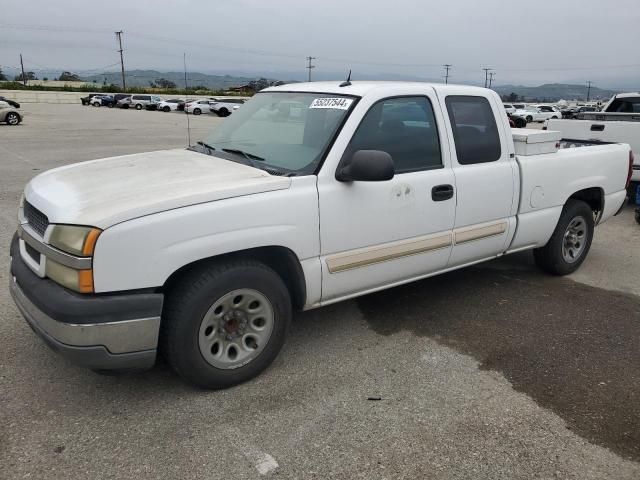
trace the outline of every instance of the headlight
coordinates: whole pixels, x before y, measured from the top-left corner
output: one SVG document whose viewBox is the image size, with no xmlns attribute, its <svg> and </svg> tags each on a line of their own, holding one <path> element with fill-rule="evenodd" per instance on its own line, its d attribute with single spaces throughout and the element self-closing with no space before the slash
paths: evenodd
<svg viewBox="0 0 640 480">
<path fill-rule="evenodd" d="M 89 256 L 93 255 L 96 242 L 102 230 L 91 227 L 65 225 L 54 225 L 48 242 L 53 246 L 65 252 L 79 256 Z"/>
</svg>

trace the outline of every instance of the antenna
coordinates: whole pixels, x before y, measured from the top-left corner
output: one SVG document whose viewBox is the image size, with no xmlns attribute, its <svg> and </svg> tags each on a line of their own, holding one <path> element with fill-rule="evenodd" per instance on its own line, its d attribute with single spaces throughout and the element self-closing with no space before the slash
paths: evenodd
<svg viewBox="0 0 640 480">
<path fill-rule="evenodd" d="M 190 127 L 190 121 L 188 112 L 186 106 L 188 102 L 188 91 L 187 76 L 186 57 L 186 53 L 183 53 L 184 74 L 185 90 L 185 107 L 184 111 L 186 115 L 187 121 L 187 130 L 188 146 L 191 146 Z"/>
<path fill-rule="evenodd" d="M 343 82 L 338 86 L 340 87 L 344 87 L 352 85 L 351 80 L 350 82 L 351 76 L 351 70 L 350 68 L 347 80 Z"/>
</svg>

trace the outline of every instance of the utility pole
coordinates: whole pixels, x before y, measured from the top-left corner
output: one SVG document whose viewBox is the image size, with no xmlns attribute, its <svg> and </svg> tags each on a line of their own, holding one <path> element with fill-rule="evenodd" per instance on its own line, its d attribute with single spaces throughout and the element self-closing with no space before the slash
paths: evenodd
<svg viewBox="0 0 640 480">
<path fill-rule="evenodd" d="M 445 69 L 445 84 L 448 84 L 449 72 L 452 66 L 451 64 L 444 64 L 443 66 Z"/>
<path fill-rule="evenodd" d="M 485 72 L 485 82 L 484 87 L 487 88 L 488 84 L 488 73 L 493 69 L 489 68 L 483 68 L 482 70 L 486 71 Z"/>
<path fill-rule="evenodd" d="M 121 37 L 123 33 L 122 29 L 121 31 L 116 31 L 115 34 L 118 40 L 119 44 L 119 49 L 121 64 L 121 70 L 122 80 L 123 92 L 126 92 L 125 73 L 123 57 L 122 39 Z"/>
<path fill-rule="evenodd" d="M 495 72 L 490 72 L 489 75 L 489 83 L 488 87 L 491 88 L 492 86 L 493 79 L 495 75 Z"/>
<path fill-rule="evenodd" d="M 587 81 L 588 89 L 587 96 L 587 100 L 585 101 L 589 102 L 590 100 L 590 92 L 592 84 L 592 82 L 591 81 Z"/>
<path fill-rule="evenodd" d="M 27 84 L 27 80 L 25 74 L 24 67 L 23 63 L 22 54 L 20 54 L 20 60 L 22 75 L 23 84 L 26 86 Z"/>
<path fill-rule="evenodd" d="M 308 69 L 308 81 L 311 82 L 311 70 L 316 67 L 314 66 L 316 65 L 312 65 L 312 60 L 316 59 L 316 57 L 309 56 L 305 58 L 308 62 L 308 64 L 306 68 Z"/>
</svg>

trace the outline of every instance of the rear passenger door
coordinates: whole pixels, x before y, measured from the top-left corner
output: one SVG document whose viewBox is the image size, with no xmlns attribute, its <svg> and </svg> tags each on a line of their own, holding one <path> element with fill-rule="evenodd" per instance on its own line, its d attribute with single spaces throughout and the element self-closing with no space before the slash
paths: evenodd
<svg viewBox="0 0 640 480">
<path fill-rule="evenodd" d="M 519 174 L 507 136 L 511 134 L 501 119 L 502 112 L 496 100 L 489 96 L 468 95 L 468 90 L 461 90 L 458 96 L 453 88 L 445 97 L 443 106 L 447 114 L 447 126 L 452 139 L 452 163 L 457 191 L 456 216 L 454 226 L 454 244 L 449 266 L 457 266 L 495 256 L 504 251 L 515 230 L 515 216 L 517 212 Z"/>
</svg>

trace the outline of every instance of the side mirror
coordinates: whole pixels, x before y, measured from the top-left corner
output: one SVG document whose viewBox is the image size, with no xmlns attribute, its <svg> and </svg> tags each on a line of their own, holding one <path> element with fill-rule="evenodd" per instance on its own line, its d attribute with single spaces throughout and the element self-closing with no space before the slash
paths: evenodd
<svg viewBox="0 0 640 480">
<path fill-rule="evenodd" d="M 387 152 L 376 150 L 358 150 L 353 155 L 350 162 L 338 170 L 336 174 L 336 179 L 341 182 L 362 181 L 387 181 L 394 177 L 395 170 L 392 158 Z"/>
</svg>

